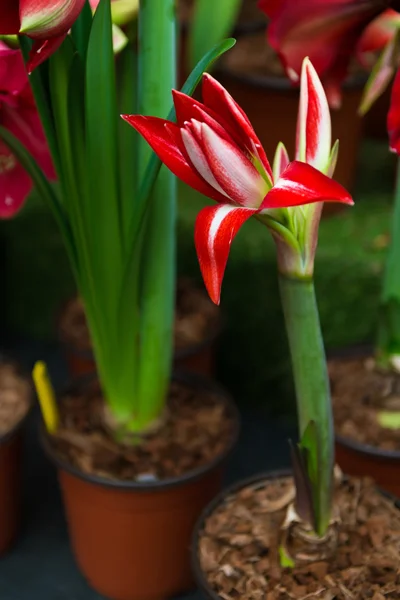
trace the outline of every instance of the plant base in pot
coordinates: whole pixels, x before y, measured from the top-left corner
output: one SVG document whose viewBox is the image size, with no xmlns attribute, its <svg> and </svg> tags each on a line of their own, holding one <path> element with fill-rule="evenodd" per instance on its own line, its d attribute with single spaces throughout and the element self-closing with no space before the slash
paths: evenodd
<svg viewBox="0 0 400 600">
<path fill-rule="evenodd" d="M 388 428 L 381 425 L 379 419 L 383 411 L 400 411 L 400 375 L 381 371 L 377 369 L 371 352 L 367 349 L 353 348 L 329 359 L 329 370 L 332 392 L 332 399 L 334 410 L 336 437 L 336 458 L 339 465 L 351 475 L 358 476 L 371 476 L 380 487 L 400 497 L 400 428 Z"/>
<path fill-rule="evenodd" d="M 218 79 L 248 116 L 268 156 L 272 159 L 279 141 L 284 143 L 292 160 L 295 155 L 295 136 L 299 97 L 299 89 L 294 87 L 284 74 L 280 61 L 272 49 L 267 45 L 265 26 L 260 31 L 241 36 L 234 48 L 219 62 Z M 338 161 L 334 176 L 346 189 L 351 189 L 354 181 L 362 130 L 362 119 L 356 116 L 365 80 L 364 76 L 352 76 L 344 86 L 342 108 L 331 112 L 332 121 L 333 141 L 339 138 L 341 143 Z M 324 216 L 343 210 L 342 205 L 325 203 L 324 208 Z"/>
<path fill-rule="evenodd" d="M 216 385 L 198 376 L 179 376 L 171 386 L 167 416 L 162 427 L 147 437 L 125 446 L 116 443 L 101 423 L 102 400 L 96 385 L 67 395 L 61 405 L 61 424 L 55 437 L 43 436 L 45 451 L 57 465 L 73 550 L 80 569 L 96 591 L 114 600 L 157 600 L 170 597 L 188 590 L 193 585 L 189 552 L 192 530 L 200 512 L 220 489 L 224 463 L 236 440 L 238 431 L 238 417 L 232 402 Z"/>
<path fill-rule="evenodd" d="M 197 287 L 189 280 L 181 278 L 178 283 L 177 290 L 176 311 L 174 327 L 174 360 L 176 369 L 183 369 L 205 375 L 212 375 L 214 370 L 216 341 L 221 331 L 221 318 L 219 309 L 209 299 L 205 292 Z M 96 370 L 83 305 L 79 298 L 74 298 L 67 303 L 62 312 L 59 322 L 59 335 L 63 348 L 70 374 L 72 378 L 92 373 Z"/>
<path fill-rule="evenodd" d="M 14 365 L 1 362 L 0 367 L 0 555 L 7 551 L 14 541 L 17 534 L 20 518 L 20 505 L 21 455 L 22 443 L 21 430 L 29 411 L 31 404 L 31 389 L 29 383 L 18 372 Z"/>
<path fill-rule="evenodd" d="M 336 545 L 329 557 L 324 557 L 322 547 L 305 548 L 293 534 L 296 529 L 284 526 L 288 507 L 294 495 L 293 480 L 280 472 L 256 477 L 236 485 L 214 500 L 202 516 L 196 529 L 193 542 L 193 562 L 196 579 L 206 597 L 212 599 L 271 600 L 308 599 L 363 600 L 367 598 L 397 598 L 400 594 L 399 560 L 400 544 L 400 512 L 392 500 L 379 493 L 370 480 L 341 480 L 335 491 L 335 505 L 338 510 L 336 522 Z M 289 549 L 293 556 L 297 550 L 297 565 L 292 568 L 282 566 L 282 546 L 284 542 L 287 560 Z"/>
</svg>

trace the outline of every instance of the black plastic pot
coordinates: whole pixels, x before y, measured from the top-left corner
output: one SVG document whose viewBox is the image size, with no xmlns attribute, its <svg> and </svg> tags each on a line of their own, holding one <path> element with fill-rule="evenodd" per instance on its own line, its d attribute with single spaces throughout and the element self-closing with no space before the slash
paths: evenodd
<svg viewBox="0 0 400 600">
<path fill-rule="evenodd" d="M 220 394 L 232 417 L 234 425 L 231 442 L 226 451 L 211 463 L 181 476 L 159 481 L 144 482 L 130 481 L 118 481 L 86 474 L 60 459 L 53 448 L 47 435 L 42 432 L 42 443 L 49 458 L 57 466 L 72 546 L 79 568 L 92 586 L 100 593 L 115 600 L 157 600 L 170 597 L 186 591 L 194 586 L 190 566 L 190 540 L 194 525 L 200 512 L 221 488 L 222 479 L 225 463 L 237 440 L 239 429 L 239 416 L 236 408 L 229 396 L 218 385 L 197 375 L 177 374 L 173 379 L 197 388 L 201 387 Z"/>
<path fill-rule="evenodd" d="M 343 471 L 350 475 L 357 477 L 372 477 L 380 488 L 389 492 L 400 499 L 400 451 L 391 451 L 378 448 L 371 445 L 361 443 L 336 434 L 336 460 Z M 328 355 L 328 359 L 343 358 L 358 358 L 371 356 L 373 349 L 371 345 L 359 345 L 331 351 Z"/>
</svg>

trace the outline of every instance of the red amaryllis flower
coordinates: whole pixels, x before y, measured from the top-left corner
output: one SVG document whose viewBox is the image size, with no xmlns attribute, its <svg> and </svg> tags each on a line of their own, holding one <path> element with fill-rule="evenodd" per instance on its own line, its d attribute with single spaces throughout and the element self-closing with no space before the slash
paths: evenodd
<svg viewBox="0 0 400 600">
<path fill-rule="evenodd" d="M 393 85 L 391 93 L 391 101 L 390 108 L 388 113 L 387 122 L 390 150 L 400 156 L 400 68 L 397 72 Z"/>
<path fill-rule="evenodd" d="M 175 90 L 173 94 L 177 118 L 177 124 L 154 117 L 123 115 L 124 119 L 132 125 L 148 142 L 155 152 L 172 172 L 190 186 L 216 201 L 219 205 L 202 209 L 197 217 L 195 229 L 195 244 L 204 281 L 212 300 L 219 303 L 221 285 L 232 241 L 240 228 L 252 215 L 261 219 L 276 213 L 276 209 L 299 206 L 324 201 L 353 202 L 345 189 L 308 163 L 297 161 L 286 164 L 275 178 L 265 153 L 246 115 L 224 88 L 209 75 L 205 73 L 202 86 L 203 104 Z M 319 117 L 316 93 L 320 92 L 312 85 L 305 90 L 309 107 L 308 143 L 309 153 L 318 161 L 320 148 L 331 141 L 316 139 L 314 132 L 322 129 L 314 126 Z M 315 75 L 311 65 L 306 63 Z"/>
<path fill-rule="evenodd" d="M 259 6 L 271 19 L 268 28 L 268 41 L 279 55 L 291 80 L 295 82 L 298 80 L 303 58 L 308 56 L 322 79 L 331 106 L 339 107 L 341 99 L 340 87 L 347 74 L 350 61 L 357 51 L 357 46 L 367 25 L 388 7 L 389 1 L 383 0 L 259 0 Z M 377 45 L 376 28 L 372 33 L 372 44 Z M 368 51 L 370 39 L 365 41 L 362 51 Z"/>
<path fill-rule="evenodd" d="M 10 131 L 20 140 L 33 156 L 49 178 L 54 178 L 55 176 L 50 155 L 35 104 L 21 54 L 19 50 L 13 50 L 0 42 L 0 125 Z M 21 208 L 32 187 L 32 182 L 29 176 L 5 144 L 0 141 L 0 218 L 4 219 L 14 216 Z"/>
<path fill-rule="evenodd" d="M 0 13 L 0 35 L 11 35 L 23 33 L 35 40 L 27 67 L 30 72 L 49 57 L 61 45 L 73 23 L 77 18 L 85 3 L 85 0 L 1 0 Z"/>
</svg>

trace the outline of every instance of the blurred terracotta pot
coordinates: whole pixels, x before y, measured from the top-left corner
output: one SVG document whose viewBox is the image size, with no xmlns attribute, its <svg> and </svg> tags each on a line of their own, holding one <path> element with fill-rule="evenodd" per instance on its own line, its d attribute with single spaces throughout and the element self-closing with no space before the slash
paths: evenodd
<svg viewBox="0 0 400 600">
<path fill-rule="evenodd" d="M 400 451 L 389 451 L 358 443 L 352 440 L 344 438 L 340 436 L 336 436 L 336 461 L 342 469 L 349 475 L 360 477 L 372 477 L 379 487 L 400 498 Z"/>
<path fill-rule="evenodd" d="M 336 434 L 336 462 L 346 474 L 360 478 L 365 477 L 372 477 L 379 487 L 400 498 L 400 451 L 389 450 L 383 449 L 367 444 Z M 373 348 L 368 345 L 360 345 L 332 351 L 328 354 L 328 359 L 343 358 L 347 359 L 356 358 L 368 358 L 373 352 Z"/>
<path fill-rule="evenodd" d="M 189 385 L 205 387 L 221 394 L 221 401 L 227 403 L 234 422 L 234 429 L 231 442 L 224 453 L 210 464 L 179 477 L 149 483 L 130 481 L 118 481 L 87 475 L 61 460 L 56 454 L 47 437 L 42 436 L 45 451 L 57 466 L 72 546 L 78 566 L 92 587 L 101 594 L 114 600 L 159 600 L 177 595 L 188 590 L 193 586 L 189 550 L 192 531 L 199 514 L 213 497 L 220 491 L 225 461 L 236 442 L 238 430 L 238 415 L 231 400 L 213 383 L 197 376 L 185 375 L 184 379 Z"/>
<path fill-rule="evenodd" d="M 21 467 L 22 445 L 22 429 L 27 417 L 27 414 L 13 430 L 0 438 L 0 555 L 6 552 L 12 545 L 17 535 L 19 527 L 21 514 Z"/>
</svg>

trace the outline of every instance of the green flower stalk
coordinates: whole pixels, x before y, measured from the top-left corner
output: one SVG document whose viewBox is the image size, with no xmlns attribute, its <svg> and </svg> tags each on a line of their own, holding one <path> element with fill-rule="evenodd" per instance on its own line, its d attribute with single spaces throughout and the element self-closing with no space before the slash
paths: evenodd
<svg viewBox="0 0 400 600">
<path fill-rule="evenodd" d="M 188 184 L 217 202 L 216 206 L 202 208 L 197 218 L 195 229 L 195 244 L 203 277 L 211 299 L 219 304 L 221 286 L 232 240 L 243 224 L 253 215 L 271 231 L 276 243 L 281 293 L 293 364 L 299 420 L 300 444 L 294 452 L 297 489 L 297 512 L 318 536 L 324 536 L 331 522 L 334 452 L 333 422 L 326 363 L 313 284 L 313 273 L 319 222 L 324 200 L 352 204 L 352 199 L 343 187 L 331 179 L 337 159 L 338 143 L 331 147 L 331 126 L 329 108 L 321 83 L 309 60 L 305 59 L 302 70 L 296 160 L 291 163 L 283 145 L 279 144 L 272 168 L 246 115 L 224 88 L 208 74 L 203 77 L 203 104 L 179 93 L 174 94 L 178 125 L 152 117 L 133 115 L 124 117 L 146 140 L 171 171 Z M 302 490 L 309 492 L 305 502 Z"/>
<path fill-rule="evenodd" d="M 117 439 L 134 437 L 158 426 L 162 420 L 171 372 L 175 286 L 175 251 L 176 183 L 171 174 L 160 168 L 161 163 L 121 119 L 119 114 L 140 108 L 144 112 L 175 118 L 171 108 L 171 90 L 175 85 L 176 37 L 174 11 L 176 0 L 144 0 L 140 3 L 138 56 L 129 44 L 118 58 L 118 87 L 113 46 L 113 30 L 110 0 L 101 0 L 93 15 L 88 1 L 58 49 L 32 73 L 30 80 L 59 181 L 58 187 L 52 187 L 32 157 L 8 130 L 0 129 L 0 136 L 35 182 L 38 190 L 53 212 L 62 233 L 80 295 L 83 300 L 106 407 L 104 414 Z M 204 70 L 235 42 L 227 41 L 212 49 L 200 62 L 184 86 L 185 93 L 192 93 Z M 23 54 L 28 58 L 31 48 L 29 40 L 20 37 Z"/>
</svg>

